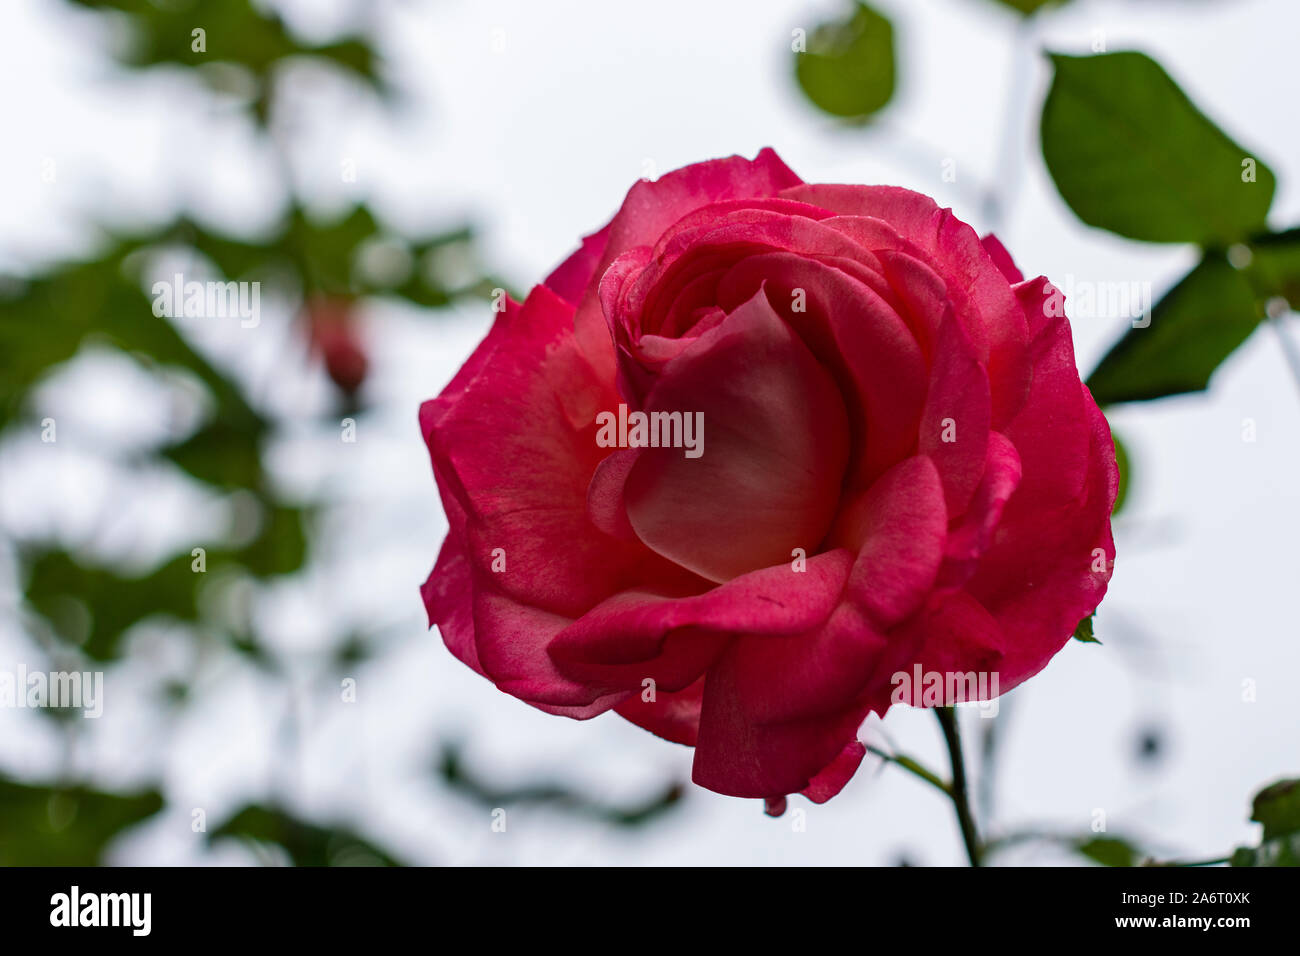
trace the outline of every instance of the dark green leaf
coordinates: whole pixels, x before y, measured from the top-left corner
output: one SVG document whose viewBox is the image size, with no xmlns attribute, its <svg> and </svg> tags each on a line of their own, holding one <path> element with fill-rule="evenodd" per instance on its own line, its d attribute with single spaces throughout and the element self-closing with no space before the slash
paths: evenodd
<svg viewBox="0 0 1300 956">
<path fill-rule="evenodd" d="M 1084 222 L 1138 240 L 1225 246 L 1263 229 L 1275 188 L 1275 175 L 1249 151 L 1234 142 L 1198 110 L 1156 61 L 1135 51 L 1080 57 L 1052 54 L 1056 74 L 1042 111 L 1041 136 L 1044 159 L 1063 198 Z M 1243 181 L 1245 160 L 1255 161 L 1255 182 Z"/>
<path fill-rule="evenodd" d="M 307 549 L 305 522 L 309 513 L 303 509 L 283 506 L 269 506 L 263 517 L 263 527 L 254 543 L 233 556 L 257 576 L 269 576 L 289 574 L 299 569 L 305 561 Z"/>
<path fill-rule="evenodd" d="M 204 426 L 183 442 L 163 449 L 163 454 L 197 479 L 213 485 L 257 489 L 262 484 L 262 470 L 257 432 L 232 427 L 221 421 L 215 421 Z"/>
<path fill-rule="evenodd" d="M 1112 867 L 1134 867 L 1141 857 L 1140 852 L 1125 840 L 1113 837 L 1095 837 L 1078 842 L 1075 848 L 1083 856 L 1103 866 Z"/>
<path fill-rule="evenodd" d="M 399 866 L 404 865 L 373 844 L 345 828 L 321 826 L 306 822 L 283 810 L 273 807 L 250 805 L 243 808 L 208 836 L 209 843 L 220 839 L 237 838 L 282 847 L 296 866 Z"/>
<path fill-rule="evenodd" d="M 1090 615 L 1080 621 L 1072 635 L 1074 639 L 1084 643 L 1102 643 L 1093 635 L 1093 623 L 1094 615 Z"/>
<path fill-rule="evenodd" d="M 1229 860 L 1232 867 L 1300 867 L 1300 833 L 1293 833 L 1288 836 L 1262 842 L 1258 848 L 1241 847 L 1236 849 Z"/>
<path fill-rule="evenodd" d="M 161 809 L 163 801 L 159 793 L 152 791 L 129 795 L 117 795 L 80 788 L 63 789 L 28 785 L 0 780 L 0 866 L 93 866 L 102 864 L 104 847 L 121 831 L 153 815 Z"/>
<path fill-rule="evenodd" d="M 1300 832 L 1300 779 L 1288 779 L 1274 783 L 1258 793 L 1253 802 L 1251 819 L 1263 825 L 1263 839 L 1268 840 Z"/>
<path fill-rule="evenodd" d="M 179 557 L 142 576 L 124 576 L 107 569 L 84 567 L 64 551 L 51 551 L 31 562 L 25 595 L 29 605 L 49 621 L 63 640 L 77 645 L 93 660 L 108 660 L 117 656 L 119 638 L 127 628 L 145 618 L 158 615 L 189 621 L 197 617 L 195 592 L 200 576 L 191 570 L 191 558 L 187 555 Z M 77 601 L 89 611 L 89 633 L 74 633 L 60 623 L 67 618 L 62 609 L 70 601 Z"/>
<path fill-rule="evenodd" d="M 1099 404 L 1152 399 L 1205 389 L 1214 370 L 1256 329 L 1262 314 L 1248 277 L 1217 252 L 1207 252 L 1201 263 L 1155 305 L 1149 326 L 1130 328 L 1104 358 L 1086 382 Z"/>
<path fill-rule="evenodd" d="M 892 25 L 888 19 L 864 3 L 855 3 L 853 12 L 847 19 L 826 23 L 817 27 L 808 39 L 808 51 L 796 53 L 795 66 L 797 82 L 810 100 L 822 110 L 839 117 L 862 119 L 880 110 L 892 97 L 895 85 L 895 63 Z"/>
<path fill-rule="evenodd" d="M 1231 866 L 1237 866 L 1300 867 L 1300 779 L 1284 779 L 1269 786 L 1257 793 L 1253 801 L 1251 819 L 1264 827 L 1260 846 L 1256 848 L 1237 848 L 1231 859 Z"/>
<path fill-rule="evenodd" d="M 1050 4 L 1056 3 L 1059 4 L 1066 2 L 1066 0 L 996 0 L 996 2 L 1014 9 L 1022 14 L 1029 15 Z"/>
<path fill-rule="evenodd" d="M 307 44 L 290 34 L 275 14 L 263 11 L 248 0 L 196 0 L 192 3 L 164 5 L 142 0 L 74 0 L 83 7 L 127 13 L 133 40 L 123 59 L 127 65 L 139 67 L 168 63 L 191 67 L 220 62 L 240 64 L 265 84 L 271 72 L 284 60 L 298 56 L 308 56 L 332 63 L 381 90 L 376 55 L 368 43 L 361 38 L 348 38 L 324 45 Z M 196 36 L 194 30 L 202 30 L 202 36 Z"/>
<path fill-rule="evenodd" d="M 680 784 L 670 784 L 662 792 L 636 805 L 624 806 L 609 804 L 587 797 L 561 783 L 538 783 L 516 787 L 502 787 L 489 783 L 465 768 L 458 745 L 444 745 L 438 768 L 439 775 L 447 785 L 486 807 L 504 807 L 523 804 L 546 806 L 575 815 L 599 820 L 621 826 L 633 827 L 643 825 L 675 807 L 684 795 Z"/>
<path fill-rule="evenodd" d="M 1282 296 L 1294 307 L 1300 307 L 1300 229 L 1292 229 L 1285 232 L 1258 237 L 1250 243 L 1251 254 L 1250 273 L 1257 284 L 1257 292 L 1265 296 Z"/>
</svg>

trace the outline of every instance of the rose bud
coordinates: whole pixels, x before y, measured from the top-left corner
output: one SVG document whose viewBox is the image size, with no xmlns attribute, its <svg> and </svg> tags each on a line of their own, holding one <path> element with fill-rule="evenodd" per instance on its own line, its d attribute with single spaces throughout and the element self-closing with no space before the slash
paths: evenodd
<svg viewBox="0 0 1300 956">
<path fill-rule="evenodd" d="M 349 395 L 354 394 L 364 381 L 368 370 L 368 360 L 357 335 L 351 301 L 319 296 L 309 301 L 304 311 L 311 351 L 321 354 L 327 373 L 340 390 Z"/>
</svg>

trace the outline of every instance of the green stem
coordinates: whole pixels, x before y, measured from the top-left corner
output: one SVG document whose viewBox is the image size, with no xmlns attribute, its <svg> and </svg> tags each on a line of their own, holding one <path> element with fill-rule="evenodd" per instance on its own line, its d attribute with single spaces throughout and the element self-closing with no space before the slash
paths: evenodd
<svg viewBox="0 0 1300 956">
<path fill-rule="evenodd" d="M 948 783 L 913 759 L 904 755 L 896 754 L 891 754 L 873 746 L 866 745 L 867 751 L 887 762 L 897 765 L 938 789 L 947 796 L 951 797 L 951 791 Z"/>
<path fill-rule="evenodd" d="M 981 866 L 981 848 L 973 815 L 971 811 L 963 756 L 955 711 L 950 707 L 937 707 L 935 712 L 941 726 L 950 756 L 952 768 L 952 782 L 949 789 L 949 795 L 953 802 L 965 847 L 971 866 L 976 867 Z"/>
</svg>

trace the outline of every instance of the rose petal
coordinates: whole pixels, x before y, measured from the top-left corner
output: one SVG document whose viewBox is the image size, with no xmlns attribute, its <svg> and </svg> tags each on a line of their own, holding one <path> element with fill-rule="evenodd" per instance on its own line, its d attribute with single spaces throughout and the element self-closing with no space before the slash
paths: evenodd
<svg viewBox="0 0 1300 956">
<path fill-rule="evenodd" d="M 829 376 L 760 293 L 667 365 L 648 399 L 646 411 L 703 416 L 701 456 L 687 457 L 683 448 L 643 448 L 624 485 L 627 516 L 641 540 L 657 553 L 707 579 L 722 582 L 754 569 L 787 561 L 795 547 L 813 553 L 830 525 L 847 456 L 847 423 L 842 401 Z"/>
</svg>

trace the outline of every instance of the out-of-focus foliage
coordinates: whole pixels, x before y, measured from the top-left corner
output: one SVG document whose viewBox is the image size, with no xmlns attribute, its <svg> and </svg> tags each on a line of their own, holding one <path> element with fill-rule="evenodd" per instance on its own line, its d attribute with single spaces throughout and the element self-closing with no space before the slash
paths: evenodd
<svg viewBox="0 0 1300 956">
<path fill-rule="evenodd" d="M 219 63 L 237 66 L 252 76 L 256 90 L 252 102 L 259 117 L 266 117 L 275 71 L 284 63 L 296 58 L 309 58 L 328 63 L 381 92 L 386 92 L 379 71 L 380 59 L 366 37 L 344 37 L 327 44 L 306 44 L 291 34 L 277 17 L 245 0 L 68 0 L 79 6 L 126 15 L 131 27 L 131 43 L 120 55 L 124 65 L 141 68 L 164 64 L 197 67 Z M 221 89 L 229 78 L 217 70 L 205 69 L 201 74 L 215 89 Z"/>
<path fill-rule="evenodd" d="M 0 276 L 0 427 L 8 433 L 40 433 L 42 416 L 33 392 L 87 345 L 117 350 L 161 382 L 174 383 L 176 370 L 205 393 L 204 413 L 188 432 L 131 452 L 128 470 L 181 470 L 215 497 L 238 503 L 241 520 L 228 536 L 200 534 L 148 568 L 125 567 L 79 543 L 28 536 L 15 543 L 24 600 L 19 619 L 38 654 L 63 667 L 84 668 L 128 660 L 135 646 L 125 638 L 144 621 L 165 622 L 199 648 L 218 642 L 286 683 L 290 679 L 265 651 L 258 618 L 207 598 L 213 582 L 245 581 L 255 587 L 308 568 L 317 547 L 314 515 L 331 505 L 327 497 L 285 500 L 268 471 L 267 452 L 287 430 L 315 424 L 338 429 L 339 414 L 365 411 L 366 395 L 356 378 L 338 389 L 336 407 L 283 417 L 263 408 L 244 378 L 192 342 L 176 307 L 158 309 L 156 282 L 175 285 L 173 263 L 187 263 L 183 280 L 259 283 L 264 311 L 270 298 L 299 310 L 312 301 L 335 302 L 338 322 L 347 324 L 354 304 L 373 296 L 402 300 L 410 306 L 435 309 L 466 297 L 487 298 L 495 285 L 476 264 L 473 234 L 464 226 L 413 237 L 395 234 L 364 205 L 328 220 L 311 215 L 306 198 L 292 195 L 280 225 L 252 239 L 223 235 L 182 214 L 169 223 L 137 232 L 104 230 L 96 252 L 83 260 L 52 263 L 22 276 Z M 259 81 L 256 119 L 263 131 L 275 98 L 274 74 L 286 59 L 308 57 L 341 67 L 384 96 L 390 92 L 377 78 L 378 57 L 366 37 L 350 37 L 324 45 L 303 44 L 274 16 L 248 0 L 194 0 L 164 4 L 145 0 L 72 0 L 121 18 L 132 39 L 123 61 L 131 68 L 167 63 L 198 70 L 218 61 L 240 65 Z M 164 798 L 157 792 L 121 797 L 98 793 L 74 781 L 39 786 L 0 781 L 0 863 L 94 864 L 114 834 L 158 811 Z M 311 824 L 270 806 L 249 805 L 211 835 L 280 845 L 296 864 L 397 861 L 348 830 Z M 347 634 L 346 660 L 362 660 L 379 634 Z M 185 707 L 191 697 L 185 677 L 176 677 L 168 686 L 170 706 Z M 316 345 L 306 321 L 298 321 L 302 356 Z M 68 740 L 82 729 L 80 720 L 67 722 Z M 61 709 L 41 708 L 44 717 L 66 717 Z"/>
<path fill-rule="evenodd" d="M 1103 866 L 1112 867 L 1133 867 L 1141 858 L 1141 854 L 1133 845 L 1124 839 L 1108 836 L 1080 839 L 1074 847 L 1078 853 L 1088 859 Z"/>
<path fill-rule="evenodd" d="M 0 779 L 0 866 L 90 866 L 102 864 L 104 848 L 117 834 L 157 813 L 164 806 L 161 794 L 151 791 L 127 795 L 113 795 L 79 787 L 33 787 Z"/>
<path fill-rule="evenodd" d="M 1264 826 L 1260 846 L 1252 848 L 1243 847 L 1236 850 L 1231 859 L 1232 866 L 1300 866 L 1300 779 L 1286 779 L 1275 783 L 1260 791 L 1254 798 L 1251 819 Z"/>
<path fill-rule="evenodd" d="M 895 63 L 893 27 L 887 18 L 866 3 L 855 3 L 847 18 L 821 24 L 807 37 L 807 51 L 795 50 L 795 74 L 801 88 L 811 102 L 824 111 L 838 117 L 861 121 L 882 109 L 892 97 L 895 85 Z"/>
<path fill-rule="evenodd" d="M 1060 4 L 1066 2 L 1066 0 L 997 0 L 995 1 L 1004 6 L 1010 7 L 1023 14 L 1028 15 L 1036 12 L 1046 6 L 1053 4 Z"/>
<path fill-rule="evenodd" d="M 383 850 L 343 826 L 321 826 L 307 822 L 282 809 L 259 805 L 248 805 L 236 812 L 230 819 L 208 834 L 208 843 L 226 840 L 239 840 L 257 851 L 266 846 L 281 848 L 295 866 L 321 867 L 328 866 L 399 866 L 403 864 Z"/>
<path fill-rule="evenodd" d="M 525 805 L 542 805 L 572 814 L 622 826 L 638 826 L 649 822 L 674 808 L 683 797 L 684 788 L 678 784 L 671 784 L 660 793 L 642 803 L 631 806 L 610 805 L 587 797 L 562 784 L 544 783 L 512 788 L 501 788 L 485 782 L 466 768 L 458 745 L 445 745 L 438 763 L 438 774 L 448 785 L 484 807 L 491 808 Z"/>
</svg>

